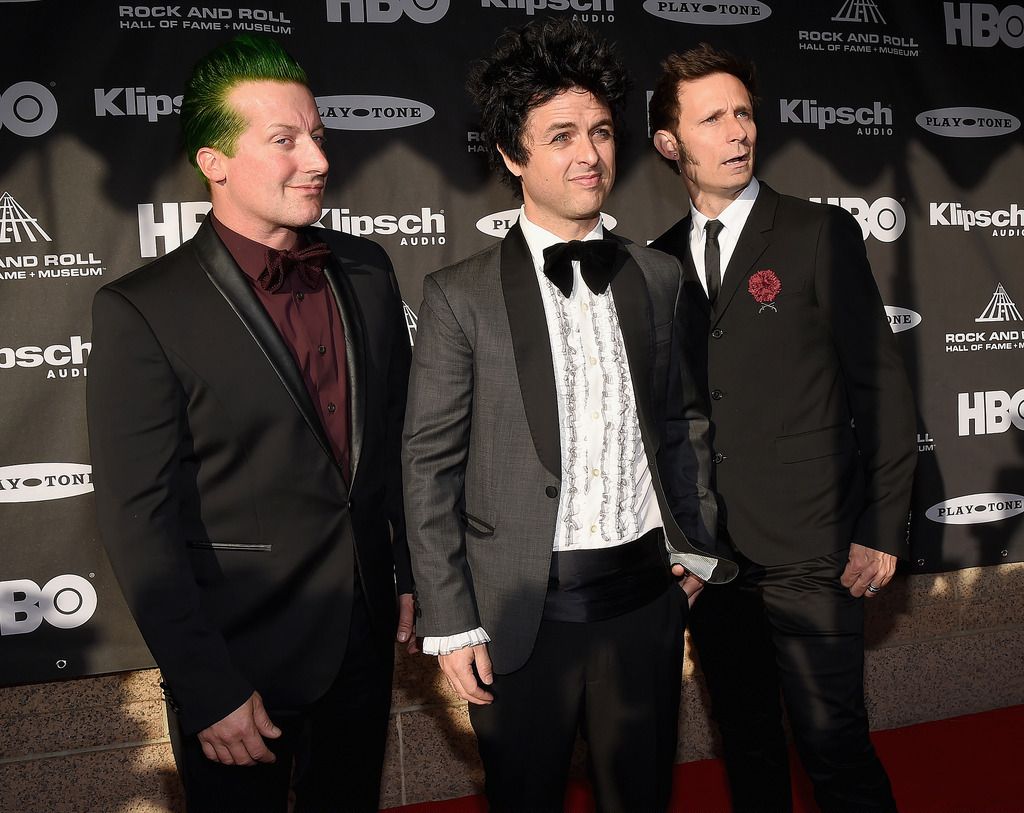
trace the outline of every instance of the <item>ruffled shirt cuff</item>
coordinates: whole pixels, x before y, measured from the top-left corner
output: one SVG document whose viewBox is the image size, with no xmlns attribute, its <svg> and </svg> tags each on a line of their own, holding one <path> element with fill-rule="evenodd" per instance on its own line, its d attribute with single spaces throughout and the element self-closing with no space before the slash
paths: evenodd
<svg viewBox="0 0 1024 813">
<path fill-rule="evenodd" d="M 490 638 L 481 626 L 470 631 L 448 636 L 428 636 L 423 639 L 422 651 L 428 655 L 446 655 L 463 648 L 474 646 L 490 642 Z"/>
</svg>

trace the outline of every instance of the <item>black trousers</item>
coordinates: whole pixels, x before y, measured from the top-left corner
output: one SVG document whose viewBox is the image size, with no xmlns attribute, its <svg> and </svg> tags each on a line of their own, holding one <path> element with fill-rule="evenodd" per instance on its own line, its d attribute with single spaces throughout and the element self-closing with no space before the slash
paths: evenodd
<svg viewBox="0 0 1024 813">
<path fill-rule="evenodd" d="M 657 599 L 638 609 L 607 620 L 582 623 L 542 621 L 535 647 L 526 665 L 513 673 L 495 676 L 491 689 L 495 699 L 489 706 L 470 705 L 470 715 L 486 774 L 486 794 L 492 811 L 503 813 L 562 811 L 570 761 L 577 730 L 581 730 L 589 749 L 589 769 L 599 811 L 664 811 L 669 803 L 676 749 L 686 603 L 682 590 L 673 583 Z"/>
<path fill-rule="evenodd" d="M 227 766 L 207 760 L 196 735 L 184 736 L 171 709 L 167 709 L 172 748 L 185 792 L 188 813 L 286 813 L 290 790 L 295 790 L 295 813 L 314 813 L 344 811 L 377 811 L 390 705 L 394 650 L 391 636 L 372 629 L 361 592 L 357 591 L 346 653 L 335 682 L 321 698 L 309 706 L 297 709 L 268 709 L 269 718 L 283 731 L 279 738 L 265 740 L 278 759 L 275 763 L 250 766 Z"/>
<path fill-rule="evenodd" d="M 838 581 L 848 559 L 846 550 L 832 555 L 790 565 L 766 568 L 737 555 L 740 572 L 734 583 L 705 588 L 693 609 L 690 628 L 711 695 L 713 715 L 721 733 L 734 811 L 753 812 L 789 811 L 792 807 L 787 745 L 783 729 L 780 691 L 785 703 L 797 750 L 814 787 L 815 797 L 823 813 L 896 810 L 890 783 L 870 741 L 863 689 L 863 599 L 854 598 Z"/>
</svg>

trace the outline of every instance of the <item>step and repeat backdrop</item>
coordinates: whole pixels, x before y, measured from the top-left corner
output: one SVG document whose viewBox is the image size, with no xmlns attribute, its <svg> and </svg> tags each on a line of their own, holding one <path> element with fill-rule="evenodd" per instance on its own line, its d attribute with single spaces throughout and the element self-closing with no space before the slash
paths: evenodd
<svg viewBox="0 0 1024 813">
<path fill-rule="evenodd" d="M 680 180 L 659 162 L 650 145 L 645 106 L 663 55 L 707 41 L 755 59 L 760 76 L 758 175 L 783 192 L 844 207 L 858 219 L 873 268 L 917 394 L 919 466 L 911 520 L 912 573 L 1024 560 L 1024 144 L 1021 60 L 1024 43 L 1024 8 L 1017 4 L 888 0 L 669 2 L 665 0 L 326 0 L 175 4 L 1 0 L 6 56 L 0 77 L 0 683 L 20 683 L 149 666 L 151 660 L 123 604 L 96 533 L 84 411 L 91 329 L 90 304 L 96 288 L 187 241 L 209 209 L 204 189 L 182 154 L 178 117 L 183 84 L 195 59 L 238 32 L 262 32 L 280 38 L 308 71 L 327 131 L 331 175 L 321 225 L 373 238 L 386 247 L 398 271 L 413 343 L 423 276 L 502 237 L 515 217 L 519 202 L 490 174 L 475 115 L 464 88 L 468 63 L 486 53 L 500 31 L 543 15 L 572 15 L 618 44 L 634 76 L 616 189 L 606 208 L 619 233 L 644 243 L 678 220 L 688 205 Z"/>
</svg>

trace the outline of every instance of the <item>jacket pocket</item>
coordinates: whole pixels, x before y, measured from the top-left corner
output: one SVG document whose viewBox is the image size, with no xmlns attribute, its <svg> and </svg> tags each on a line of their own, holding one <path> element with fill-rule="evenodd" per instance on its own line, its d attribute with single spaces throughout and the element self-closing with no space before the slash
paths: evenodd
<svg viewBox="0 0 1024 813">
<path fill-rule="evenodd" d="M 793 463 L 851 452 L 856 449 L 855 438 L 851 426 L 845 423 L 821 429 L 776 438 L 776 452 L 780 463 Z"/>
<path fill-rule="evenodd" d="M 272 548 L 272 544 L 240 543 L 215 542 L 207 540 L 186 540 L 186 545 L 188 548 L 205 550 L 218 550 L 242 552 L 271 552 Z"/>
<path fill-rule="evenodd" d="M 459 515 L 468 531 L 478 536 L 487 537 L 493 536 L 495 530 L 493 526 L 474 516 L 465 511 L 460 511 Z"/>
</svg>

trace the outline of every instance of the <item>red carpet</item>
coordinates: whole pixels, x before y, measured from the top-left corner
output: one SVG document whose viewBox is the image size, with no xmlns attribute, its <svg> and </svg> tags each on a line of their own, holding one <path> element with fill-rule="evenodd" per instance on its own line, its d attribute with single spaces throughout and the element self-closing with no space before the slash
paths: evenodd
<svg viewBox="0 0 1024 813">
<path fill-rule="evenodd" d="M 1024 705 L 875 733 L 871 736 L 890 776 L 901 813 L 1021 813 L 1024 809 Z M 729 813 L 729 804 L 723 764 L 718 760 L 708 760 L 677 765 L 671 813 Z M 416 804 L 392 809 L 397 813 L 487 813 L 483 797 L 475 796 L 440 802 Z M 816 813 L 809 783 L 793 755 L 794 813 Z M 594 808 L 588 787 L 578 783 L 570 788 L 566 810 L 572 813 L 590 813 Z"/>
</svg>

